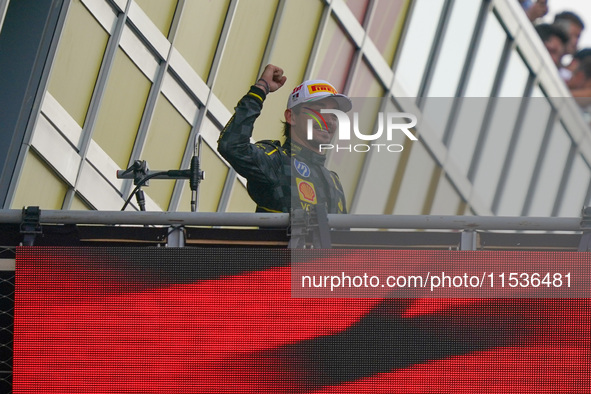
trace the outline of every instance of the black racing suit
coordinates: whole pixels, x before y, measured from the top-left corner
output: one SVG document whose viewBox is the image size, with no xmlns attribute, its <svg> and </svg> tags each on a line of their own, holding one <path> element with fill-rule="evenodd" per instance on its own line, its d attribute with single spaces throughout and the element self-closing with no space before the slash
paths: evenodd
<svg viewBox="0 0 591 394">
<path fill-rule="evenodd" d="M 328 213 L 346 213 L 345 195 L 337 174 L 324 168 L 325 156 L 294 143 L 289 138 L 282 146 L 279 141 L 264 140 L 254 144 L 250 142 L 255 121 L 261 112 L 266 93 L 254 85 L 239 102 L 232 117 L 222 132 L 218 141 L 218 151 L 232 166 L 238 173 L 247 179 L 247 189 L 250 196 L 257 204 L 256 212 L 289 212 L 292 207 L 307 210 L 314 204 L 325 204 Z"/>
</svg>

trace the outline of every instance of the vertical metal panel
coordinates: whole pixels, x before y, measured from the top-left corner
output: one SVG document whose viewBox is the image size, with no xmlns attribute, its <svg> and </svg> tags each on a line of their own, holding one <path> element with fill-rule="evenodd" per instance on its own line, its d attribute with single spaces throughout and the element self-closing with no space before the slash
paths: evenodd
<svg viewBox="0 0 591 394">
<path fill-rule="evenodd" d="M 318 56 L 321 44 L 329 21 L 331 16 L 331 2 L 327 0 L 323 0 L 326 4 L 324 11 L 319 24 L 318 31 L 317 35 L 312 48 L 307 64 L 306 70 L 304 74 L 304 80 L 308 80 L 311 76 L 313 71 L 317 66 Z"/>
<path fill-rule="evenodd" d="M 443 38 L 448 25 L 447 21 L 449 20 L 453 6 L 454 0 L 446 0 L 442 11 L 433 41 L 431 44 L 431 50 L 428 58 L 427 63 L 420 86 L 417 99 L 417 105 L 422 108 L 423 99 L 428 91 L 433 75 L 434 68 L 440 51 Z"/>
<path fill-rule="evenodd" d="M 470 73 L 473 67 L 477 51 L 484 29 L 484 25 L 489 14 L 489 5 L 487 2 L 483 2 L 481 6 L 469 45 L 465 63 L 464 63 L 459 82 L 456 91 L 455 97 L 463 97 L 465 93 L 469 78 Z M 447 126 L 444 132 L 443 143 L 448 147 L 453 132 L 455 121 L 457 120 L 456 116 L 459 111 L 459 100 L 454 100 Z"/>
<path fill-rule="evenodd" d="M 83 165 L 92 139 L 92 136 L 105 90 L 113 65 L 115 57 L 127 18 L 127 12 L 129 8 L 130 1 L 128 1 L 125 11 L 118 16 L 115 28 L 109 40 L 101 66 L 93 95 L 89 106 L 89 110 L 82 131 L 82 135 L 78 146 Z M 64 203 L 65 208 L 69 207 L 77 189 L 85 166 L 81 165 L 78 172 L 76 183 L 73 188 L 68 191 Z"/>
<path fill-rule="evenodd" d="M 207 86 L 211 89 L 215 82 L 218 74 L 220 64 L 225 48 L 238 4 L 238 0 L 231 0 L 228 9 L 214 58 L 208 75 Z M 199 113 L 194 126 L 191 132 L 191 137 L 195 143 L 190 150 L 188 146 L 184 154 L 183 163 L 188 162 L 187 159 L 191 157 L 192 153 L 196 152 L 197 139 L 200 134 L 204 116 L 208 113 L 210 102 L 214 93 L 210 90 L 204 107 Z M 232 186 L 237 173 L 231 168 L 226 177 L 226 181 L 223 189 L 218 207 L 218 211 L 225 211 L 232 191 Z M 182 190 L 182 185 L 177 182 L 173 195 L 177 204 Z"/>
<path fill-rule="evenodd" d="M 269 62 L 272 56 L 274 47 L 280 26 L 281 26 L 281 22 L 284 16 L 285 6 L 285 0 L 279 0 L 269 35 L 267 40 L 267 44 L 259 67 L 259 72 L 257 76 L 260 76 L 265 67 Z"/>
<path fill-rule="evenodd" d="M 143 151 L 151 121 L 152 120 L 157 101 L 161 91 L 164 78 L 168 70 L 171 55 L 174 47 L 170 45 L 167 56 L 160 64 L 157 71 L 156 76 L 151 87 L 136 137 L 133 149 L 130 156 L 129 166 L 135 161 L 140 159 Z M 174 43 L 174 41 L 184 6 L 186 0 L 180 0 L 176 8 L 171 25 L 168 38 L 171 43 Z M 125 198 L 132 188 L 131 181 L 126 181 L 122 193 Z"/>
<path fill-rule="evenodd" d="M 50 65 L 55 54 L 56 42 L 55 38 L 62 29 L 69 0 L 22 0 L 2 4 L 0 11 L 4 19 L 0 36 L 0 98 L 0 108 L 2 120 L 0 128 L 0 139 L 5 142 L 0 145 L 0 199 L 0 207 L 10 205 L 11 196 L 15 189 L 27 149 L 26 145 L 33 129 L 35 120 L 40 110 L 41 98 L 46 85 Z"/>
<path fill-rule="evenodd" d="M 541 172 L 542 162 L 545 158 L 548 146 L 548 142 L 554 129 L 554 126 L 558 115 L 555 110 L 553 110 L 548 121 L 546 129 L 542 140 L 541 149 L 537 153 L 537 158 L 533 173 L 531 179 L 526 197 L 521 211 L 524 216 L 529 212 L 532 202 L 533 198 L 533 194 L 536 189 L 536 186 Z"/>
<path fill-rule="evenodd" d="M 562 202 L 564 198 L 564 194 L 566 190 L 570 174 L 573 168 L 574 159 L 577 154 L 577 149 L 575 144 L 571 140 L 571 146 L 568 155 L 567 160 L 561 179 L 558 189 L 558 192 L 554 204 L 551 215 L 554 216 L 558 216 Z M 586 180 L 581 179 L 580 182 L 585 182 Z M 581 209 L 584 207 L 580 207 Z"/>
</svg>

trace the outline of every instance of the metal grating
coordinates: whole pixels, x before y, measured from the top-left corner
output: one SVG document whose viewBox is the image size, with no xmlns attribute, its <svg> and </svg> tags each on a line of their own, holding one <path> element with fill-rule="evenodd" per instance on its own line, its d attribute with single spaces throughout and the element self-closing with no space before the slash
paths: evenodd
<svg viewBox="0 0 591 394">
<path fill-rule="evenodd" d="M 0 271 L 0 392 L 7 393 L 11 392 L 12 386 L 13 356 L 14 309 L 15 275 L 15 271 Z"/>
</svg>

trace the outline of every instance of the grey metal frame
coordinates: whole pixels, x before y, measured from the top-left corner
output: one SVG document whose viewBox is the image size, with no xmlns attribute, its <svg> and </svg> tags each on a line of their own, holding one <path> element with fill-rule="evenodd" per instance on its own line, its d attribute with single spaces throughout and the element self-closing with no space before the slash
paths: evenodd
<svg viewBox="0 0 591 394">
<path fill-rule="evenodd" d="M 109 77 L 113 67 L 114 60 L 128 16 L 130 2 L 128 2 L 124 11 L 117 16 L 117 21 L 114 30 L 109 39 L 103 60 L 89 106 L 89 110 L 82 129 L 82 137 L 78 146 L 78 150 L 82 164 L 85 160 L 91 141 L 101 104 Z M 68 191 L 64 203 L 64 209 L 68 209 L 70 206 L 77 189 L 78 184 L 84 165 L 80 165 L 76 179 L 76 183 Z"/>
<path fill-rule="evenodd" d="M 581 217 L 571 218 L 541 217 L 460 216 L 414 215 L 371 215 L 327 214 L 329 227 L 338 228 L 399 229 L 464 230 L 552 231 L 582 231 Z M 117 224 L 136 225 L 184 225 L 207 226 L 251 226 L 273 227 L 288 226 L 290 215 L 286 213 L 249 213 L 163 212 L 101 211 L 41 210 L 39 218 L 41 224 L 100 224 L 113 225 Z M 18 224 L 22 222 L 23 210 L 0 210 L 0 223 Z"/>
<path fill-rule="evenodd" d="M 29 113 L 21 113 L 22 108 L 17 109 L 4 108 L 4 109 L 20 115 L 17 128 L 24 127 L 22 141 L 13 140 L 19 133 L 17 129 L 7 130 L 14 138 L 9 141 L 5 141 L 5 145 L 9 150 L 8 159 L 15 155 L 14 173 L 10 174 L 6 171 L 10 171 L 14 168 L 0 168 L 0 207 L 10 207 L 12 202 L 30 144 L 36 121 L 39 115 L 43 94 L 47 86 L 51 65 L 55 56 L 59 40 L 51 40 L 52 35 L 59 37 L 62 31 L 69 6 L 70 0 L 52 3 L 53 12 L 57 12 L 54 29 L 49 35 L 49 26 L 45 26 L 45 31 L 36 56 L 36 64 L 29 81 L 27 89 L 35 89 L 35 94 L 31 91 L 27 92 L 33 99 Z M 2 33 L 5 18 L 11 0 L 2 1 L 0 9 L 2 20 L 0 24 L 0 33 Z M 32 85 L 37 77 L 37 85 Z M 40 51 L 42 46 L 45 53 Z M 15 97 L 10 97 L 13 102 Z M 2 163 L 3 166 L 10 163 Z M 25 48 L 20 48 L 21 52 Z M 47 15 L 52 18 L 55 16 Z"/>
<path fill-rule="evenodd" d="M 434 40 L 431 44 L 431 48 L 426 67 L 419 87 L 419 91 L 417 97 L 417 106 L 422 109 L 424 105 L 424 99 L 429 88 L 433 75 L 434 68 L 437 62 L 443 39 L 446 30 L 448 26 L 447 22 L 452 11 L 454 0 L 445 0 L 439 22 L 434 35 Z"/>
<path fill-rule="evenodd" d="M 190 132 L 195 139 L 200 135 L 203 119 L 209 112 L 209 107 L 213 94 L 213 87 L 215 83 L 219 69 L 219 67 L 229 35 L 238 3 L 238 0 L 231 0 L 229 4 L 225 19 L 210 71 L 206 82 L 210 90 L 205 103 L 204 107 L 200 113 L 193 130 Z M 237 175 L 233 168 L 229 166 L 229 170 L 226 176 L 226 180 L 221 195 L 220 201 L 218 204 L 218 211 L 225 211 L 231 195 L 233 182 Z M 175 186 L 173 194 L 173 198 L 180 198 L 181 189 Z"/>
</svg>

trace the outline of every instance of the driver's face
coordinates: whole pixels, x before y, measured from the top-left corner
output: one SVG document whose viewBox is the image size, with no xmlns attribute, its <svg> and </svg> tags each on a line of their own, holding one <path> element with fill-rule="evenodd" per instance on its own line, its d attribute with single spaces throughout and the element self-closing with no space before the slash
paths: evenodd
<svg viewBox="0 0 591 394">
<path fill-rule="evenodd" d="M 292 121 L 291 125 L 292 139 L 301 144 L 315 151 L 319 151 L 320 144 L 327 144 L 331 142 L 337 130 L 338 122 L 337 117 L 333 114 L 321 113 L 321 109 L 338 109 L 336 101 L 332 99 L 329 98 L 304 104 L 295 110 L 292 110 Z M 309 119 L 312 124 L 312 139 L 308 140 L 307 132 Z"/>
</svg>

